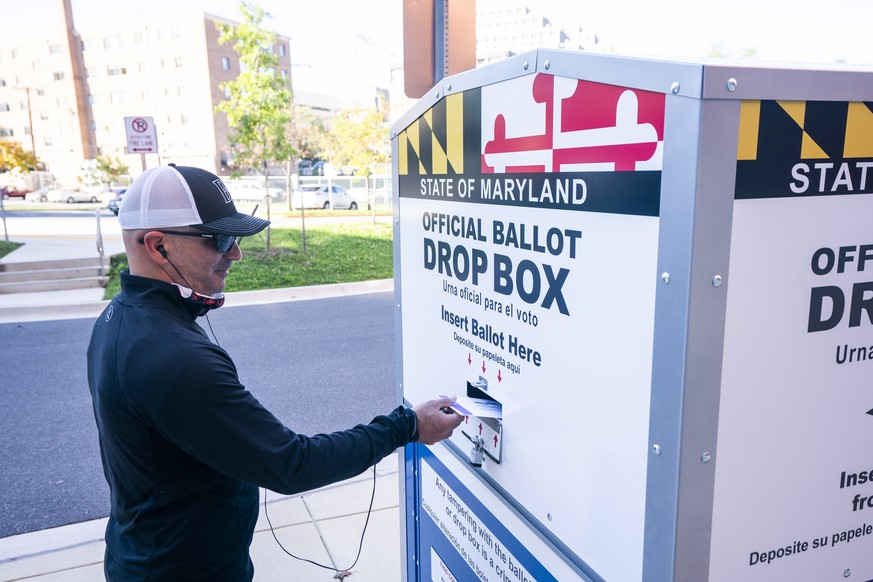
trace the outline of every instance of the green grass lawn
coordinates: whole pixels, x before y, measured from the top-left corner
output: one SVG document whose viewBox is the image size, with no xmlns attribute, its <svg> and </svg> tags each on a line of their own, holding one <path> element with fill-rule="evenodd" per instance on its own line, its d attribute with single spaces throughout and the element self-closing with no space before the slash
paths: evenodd
<svg viewBox="0 0 873 582">
<path fill-rule="evenodd" d="M 23 245 L 23 243 L 13 242 L 0 241 L 0 258 L 8 254 Z"/>
<path fill-rule="evenodd" d="M 393 235 L 391 223 L 343 223 L 339 224 L 317 224 L 306 228 L 307 253 L 302 252 L 302 233 L 300 229 L 272 228 L 270 234 L 270 251 L 266 250 L 266 232 L 242 239 L 243 258 L 232 267 L 225 291 L 229 292 L 384 279 L 393 277 Z M 119 292 L 118 271 L 127 267 L 126 254 L 113 255 L 109 282 L 104 297 L 110 299 Z"/>
</svg>

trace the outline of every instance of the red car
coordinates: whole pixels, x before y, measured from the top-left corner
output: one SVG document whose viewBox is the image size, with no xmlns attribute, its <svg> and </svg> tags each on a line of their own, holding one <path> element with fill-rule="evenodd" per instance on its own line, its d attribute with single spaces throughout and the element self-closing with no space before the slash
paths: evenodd
<svg viewBox="0 0 873 582">
<path fill-rule="evenodd" d="M 0 187 L 0 193 L 2 193 L 3 200 L 15 197 L 24 199 L 29 192 L 24 190 L 19 190 L 15 188 L 11 187 Z"/>
</svg>

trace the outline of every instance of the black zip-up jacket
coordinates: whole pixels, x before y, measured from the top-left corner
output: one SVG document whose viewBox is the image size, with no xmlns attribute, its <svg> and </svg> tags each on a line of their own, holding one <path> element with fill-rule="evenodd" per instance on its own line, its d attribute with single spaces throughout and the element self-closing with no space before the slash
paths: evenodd
<svg viewBox="0 0 873 582">
<path fill-rule="evenodd" d="M 257 518 L 259 485 L 284 494 L 301 492 L 357 475 L 398 448 L 418 438 L 414 413 L 402 407 L 387 415 L 345 431 L 308 437 L 290 431 L 245 389 L 227 352 L 210 341 L 196 321 L 201 306 L 181 297 L 176 286 L 123 272 L 121 276 L 122 290 L 95 322 L 88 351 L 88 378 L 100 442 L 102 461 L 111 496 L 111 511 L 106 532 L 105 574 L 108 580 L 252 580 L 253 568 L 248 552 Z"/>
</svg>

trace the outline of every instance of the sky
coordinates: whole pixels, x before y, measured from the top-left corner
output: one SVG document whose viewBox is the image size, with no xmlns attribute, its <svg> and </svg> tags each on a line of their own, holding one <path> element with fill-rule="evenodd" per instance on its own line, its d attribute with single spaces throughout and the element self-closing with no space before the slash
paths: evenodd
<svg viewBox="0 0 873 582">
<path fill-rule="evenodd" d="M 729 52 L 754 49 L 758 58 L 764 61 L 826 63 L 843 61 L 873 70 L 873 39 L 869 29 L 873 16 L 873 0 L 729 0 L 530 0 L 527 4 L 547 16 L 555 25 L 576 24 L 598 35 L 601 45 L 618 54 L 658 57 L 705 57 L 715 45 Z M 265 26 L 291 38 L 292 78 L 296 89 L 326 93 L 348 99 L 350 93 L 375 84 L 387 87 L 388 65 L 402 62 L 402 0 L 256 0 L 272 17 Z M 171 15 L 181 10 L 206 12 L 232 20 L 240 20 L 239 0 L 149 0 L 142 2 L 127 0 L 72 0 L 75 27 L 84 34 L 119 22 L 126 27 L 140 18 L 147 22 L 154 14 Z M 0 21 L 0 42 L 47 36 L 58 26 L 61 0 L 29 0 L 17 3 L 14 10 L 3 9 Z M 12 4 L 14 0 L 0 0 L 0 4 Z"/>
</svg>

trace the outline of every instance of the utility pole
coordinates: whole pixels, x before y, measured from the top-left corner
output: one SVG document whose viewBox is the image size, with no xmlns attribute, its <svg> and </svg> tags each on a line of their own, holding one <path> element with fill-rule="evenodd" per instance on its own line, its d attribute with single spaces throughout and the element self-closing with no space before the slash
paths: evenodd
<svg viewBox="0 0 873 582">
<path fill-rule="evenodd" d="M 31 149 L 35 159 L 37 157 L 35 145 L 35 140 L 33 128 L 32 111 L 31 99 L 30 94 L 31 90 L 36 90 L 34 87 L 5 85 L 5 87 L 9 89 L 21 90 L 26 92 L 26 103 L 28 119 L 28 130 L 30 135 Z"/>
</svg>

